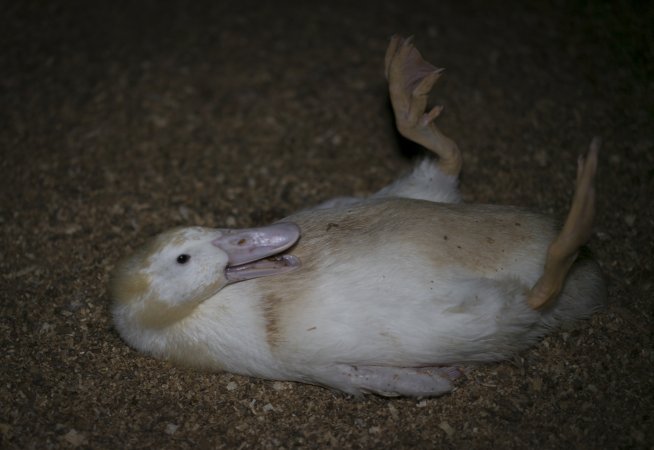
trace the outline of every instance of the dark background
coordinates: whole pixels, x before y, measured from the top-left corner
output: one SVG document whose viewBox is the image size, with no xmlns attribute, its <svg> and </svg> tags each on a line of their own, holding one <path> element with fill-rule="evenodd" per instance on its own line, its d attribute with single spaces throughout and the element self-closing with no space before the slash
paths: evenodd
<svg viewBox="0 0 654 450">
<path fill-rule="evenodd" d="M 98 448 L 292 447 L 581 448 L 650 448 L 653 444 L 652 245 L 654 176 L 652 2 L 542 2 L 462 0 L 347 2 L 216 1 L 3 2 L 0 7 L 0 168 L 1 277 L 0 428 L 3 448 L 91 447 Z M 434 97 L 446 108 L 438 123 L 462 148 L 465 160 L 462 188 L 466 201 L 519 204 L 563 217 L 572 194 L 576 159 L 596 133 L 604 138 L 598 181 L 598 212 L 592 245 L 609 281 L 610 306 L 592 319 L 553 333 L 531 350 L 510 361 L 478 368 L 458 382 L 455 393 L 438 399 L 350 399 L 321 388 L 184 369 L 139 354 L 126 346 L 111 326 L 106 288 L 108 273 L 117 259 L 157 232 L 176 225 L 247 226 L 263 224 L 335 195 L 369 195 L 412 166 L 393 129 L 382 66 L 387 39 L 394 33 L 413 34 L 426 59 L 447 69 Z"/>
</svg>

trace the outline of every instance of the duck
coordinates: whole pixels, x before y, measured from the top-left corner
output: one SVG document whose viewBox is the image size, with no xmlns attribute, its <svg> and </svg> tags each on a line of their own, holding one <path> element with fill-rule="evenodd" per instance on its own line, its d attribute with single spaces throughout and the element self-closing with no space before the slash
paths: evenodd
<svg viewBox="0 0 654 450">
<path fill-rule="evenodd" d="M 354 395 L 429 397 L 450 393 L 463 368 L 508 359 L 536 344 L 545 335 L 565 323 L 589 317 L 606 303 L 606 288 L 600 267 L 586 246 L 592 232 L 595 209 L 595 179 L 600 141 L 594 138 L 587 153 L 578 159 L 575 193 L 564 224 L 549 216 L 514 206 L 463 203 L 458 186 L 463 157 L 457 145 L 434 124 L 443 107 L 427 108 L 428 97 L 443 71 L 424 60 L 411 39 L 393 35 L 386 51 L 385 71 L 398 133 L 432 153 L 409 173 L 366 198 L 340 197 L 298 212 L 270 225 L 245 229 L 194 227 L 176 228 L 159 234 L 115 265 L 109 285 L 115 329 L 126 343 L 140 352 L 186 366 L 262 378 L 312 384 Z"/>
</svg>

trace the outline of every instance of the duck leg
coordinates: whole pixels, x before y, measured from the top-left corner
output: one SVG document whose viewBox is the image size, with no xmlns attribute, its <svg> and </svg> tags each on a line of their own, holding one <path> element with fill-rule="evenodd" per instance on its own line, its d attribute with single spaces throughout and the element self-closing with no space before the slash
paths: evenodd
<svg viewBox="0 0 654 450">
<path fill-rule="evenodd" d="M 536 283 L 529 293 L 527 303 L 534 309 L 540 309 L 549 305 L 558 297 L 570 268 L 576 259 L 580 248 L 587 242 L 591 235 L 595 209 L 595 195 L 594 180 L 597 168 L 598 152 L 601 144 L 599 138 L 594 138 L 586 156 L 580 156 L 578 163 L 576 186 L 572 204 L 563 228 L 548 248 L 543 275 Z"/>
<path fill-rule="evenodd" d="M 419 51 L 415 48 L 411 37 L 405 39 L 399 36 L 393 36 L 387 49 L 385 60 L 385 69 L 389 87 L 390 97 L 399 133 L 406 138 L 423 146 L 439 156 L 438 166 L 441 171 L 447 175 L 458 176 L 462 165 L 461 154 L 455 142 L 443 134 L 433 122 L 442 110 L 442 106 L 437 106 L 426 112 L 428 96 L 443 70 L 435 67 L 423 59 Z"/>
</svg>

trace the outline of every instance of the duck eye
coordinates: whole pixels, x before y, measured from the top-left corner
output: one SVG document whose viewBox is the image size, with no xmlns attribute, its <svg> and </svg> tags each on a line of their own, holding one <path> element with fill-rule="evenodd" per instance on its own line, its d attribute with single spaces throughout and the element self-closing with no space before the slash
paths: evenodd
<svg viewBox="0 0 654 450">
<path fill-rule="evenodd" d="M 178 264 L 183 264 L 187 263 L 190 259 L 191 258 L 190 255 L 186 254 L 182 254 L 178 256 L 176 260 Z"/>
</svg>

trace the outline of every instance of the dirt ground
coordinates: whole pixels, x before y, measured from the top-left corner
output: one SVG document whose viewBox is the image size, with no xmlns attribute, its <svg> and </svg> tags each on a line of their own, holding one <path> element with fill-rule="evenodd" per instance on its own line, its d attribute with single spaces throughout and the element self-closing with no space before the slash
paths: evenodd
<svg viewBox="0 0 654 450">
<path fill-rule="evenodd" d="M 3 2 L 0 23 L 1 268 L 0 430 L 3 448 L 408 448 L 654 448 L 652 294 L 654 162 L 654 63 L 652 2 L 543 2 L 451 0 L 416 2 L 380 1 L 365 7 L 355 1 L 278 3 L 243 0 L 176 2 Z M 510 361 L 477 368 L 457 382 L 454 393 L 437 399 L 349 398 L 318 387 L 185 369 L 139 354 L 123 343 L 112 326 L 106 287 L 109 272 L 119 258 L 157 232 L 177 225 L 248 226 L 264 224 L 335 195 L 368 195 L 411 167 L 413 153 L 395 134 L 381 67 L 389 36 L 396 32 L 413 35 L 428 60 L 447 69 L 433 100 L 446 106 L 438 124 L 465 152 L 462 188 L 466 201 L 515 204 L 563 216 L 572 194 L 576 158 L 596 134 L 604 139 L 598 182 L 598 212 L 591 246 L 607 275 L 610 305 L 591 319 L 554 332 L 532 349 Z"/>
</svg>

